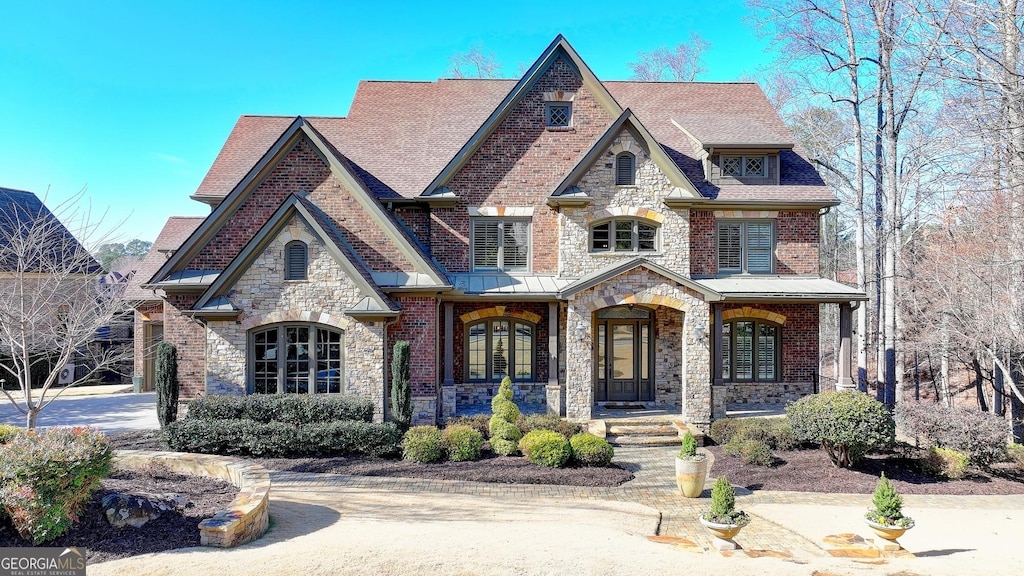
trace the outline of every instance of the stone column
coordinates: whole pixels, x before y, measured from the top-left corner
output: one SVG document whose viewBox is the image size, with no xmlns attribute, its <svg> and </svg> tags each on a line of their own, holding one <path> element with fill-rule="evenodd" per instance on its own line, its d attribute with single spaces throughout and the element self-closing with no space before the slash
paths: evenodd
<svg viewBox="0 0 1024 576">
<path fill-rule="evenodd" d="M 840 343 L 838 358 L 837 390 L 851 390 L 856 388 L 851 374 L 852 354 L 851 338 L 852 334 L 852 307 L 850 303 L 845 302 L 840 304 L 840 316 L 839 321 Z"/>
<path fill-rule="evenodd" d="M 591 315 L 587 309 L 577 309 L 572 301 L 570 302 L 567 315 L 566 336 L 566 417 L 575 421 L 588 421 L 591 417 L 594 402 L 592 372 L 592 332 Z"/>
<path fill-rule="evenodd" d="M 547 413 L 559 416 L 563 415 L 564 411 L 561 400 L 562 396 L 558 378 L 558 336 L 559 302 L 551 302 L 548 306 L 548 376 L 546 388 L 546 397 Z"/>
</svg>

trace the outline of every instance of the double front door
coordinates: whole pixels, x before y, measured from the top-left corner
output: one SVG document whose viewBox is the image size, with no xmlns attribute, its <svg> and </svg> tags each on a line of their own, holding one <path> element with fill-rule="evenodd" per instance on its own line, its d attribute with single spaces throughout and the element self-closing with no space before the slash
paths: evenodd
<svg viewBox="0 0 1024 576">
<path fill-rule="evenodd" d="M 622 306 L 598 310 L 595 320 L 595 401 L 653 401 L 653 313 L 645 308 Z"/>
</svg>

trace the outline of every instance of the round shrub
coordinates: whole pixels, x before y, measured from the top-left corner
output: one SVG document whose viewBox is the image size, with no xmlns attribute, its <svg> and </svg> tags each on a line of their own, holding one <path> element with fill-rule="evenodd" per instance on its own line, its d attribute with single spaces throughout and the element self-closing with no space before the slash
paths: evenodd
<svg viewBox="0 0 1024 576">
<path fill-rule="evenodd" d="M 737 428 L 739 420 L 732 418 L 724 418 L 713 421 L 711 425 L 710 436 L 713 441 L 719 445 L 725 445 L 730 441 Z"/>
<path fill-rule="evenodd" d="M 1012 443 L 1008 445 L 1007 452 L 1009 460 L 1017 464 L 1018 467 L 1024 468 L 1024 444 Z"/>
<path fill-rule="evenodd" d="M 533 430 L 539 429 L 556 431 L 569 438 L 578 433 L 583 432 L 583 425 L 579 423 L 565 420 L 554 414 L 533 414 L 520 417 L 516 422 L 516 424 L 524 435 Z"/>
<path fill-rule="evenodd" d="M 521 414 L 515 403 L 500 396 L 495 396 L 492 406 L 493 415 L 498 416 L 511 423 L 515 423 L 520 418 Z"/>
<path fill-rule="evenodd" d="M 527 458 L 532 463 L 555 468 L 564 466 L 572 456 L 572 449 L 568 440 L 562 435 L 556 432 L 548 430 L 533 430 L 519 441 L 519 449 Z"/>
<path fill-rule="evenodd" d="M 768 467 L 774 463 L 775 459 L 774 453 L 769 445 L 762 440 L 750 439 L 742 439 L 735 437 L 723 447 L 723 451 L 728 455 L 741 458 L 744 463 Z"/>
<path fill-rule="evenodd" d="M 587 466 L 595 466 L 602 467 L 610 464 L 614 455 L 614 449 L 606 440 L 588 432 L 581 432 L 572 436 L 569 440 L 573 456 L 576 461 L 582 465 Z"/>
<path fill-rule="evenodd" d="M 925 470 L 932 474 L 941 476 L 951 479 L 960 479 L 966 474 L 969 460 L 967 455 L 955 450 L 937 447 L 931 447 L 923 462 Z"/>
<path fill-rule="evenodd" d="M 481 434 L 472 427 L 465 425 L 447 426 L 443 432 L 444 446 L 450 461 L 467 461 L 479 459 L 484 440 Z"/>
<path fill-rule="evenodd" d="M 496 415 L 491 418 L 489 425 L 490 439 L 508 440 L 517 443 L 522 438 L 522 434 L 516 425 L 503 419 L 500 416 Z"/>
<path fill-rule="evenodd" d="M 991 413 L 957 407 L 949 407 L 934 403 L 901 402 L 897 406 L 895 412 L 896 421 L 902 433 L 920 438 L 930 446 L 948 448 L 967 454 L 970 462 L 983 466 L 1005 458 L 1007 449 L 1006 436 L 1006 424 L 1003 418 Z"/>
<path fill-rule="evenodd" d="M 836 467 L 849 467 L 870 450 L 892 444 L 895 439 L 895 425 L 893 417 L 884 405 L 866 394 L 856 391 L 836 391 L 807 396 L 787 406 L 786 412 L 796 440 L 820 443 Z"/>
<path fill-rule="evenodd" d="M 23 429 L 19 427 L 11 425 L 0 424 L 0 444 L 5 444 L 15 436 L 23 431 Z"/>
<path fill-rule="evenodd" d="M 445 454 L 443 437 L 439 429 L 433 426 L 418 426 L 410 428 L 405 434 L 402 443 L 402 458 L 406 460 L 423 463 L 437 462 L 444 459 Z"/>
<path fill-rule="evenodd" d="M 456 425 L 467 425 L 477 430 L 485 439 L 489 437 L 489 424 L 490 416 L 486 414 L 478 414 L 471 416 L 458 416 L 447 419 L 446 426 L 450 427 Z"/>
<path fill-rule="evenodd" d="M 503 456 L 515 456 L 518 452 L 518 443 L 515 441 L 496 438 L 492 437 L 490 441 L 491 448 L 494 453 Z"/>
</svg>

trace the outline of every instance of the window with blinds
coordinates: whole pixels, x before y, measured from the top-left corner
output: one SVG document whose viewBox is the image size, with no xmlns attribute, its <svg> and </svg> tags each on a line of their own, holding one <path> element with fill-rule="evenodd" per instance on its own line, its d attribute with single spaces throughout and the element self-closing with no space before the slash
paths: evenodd
<svg viewBox="0 0 1024 576">
<path fill-rule="evenodd" d="M 471 248 L 471 259 L 473 270 L 525 271 L 529 269 L 530 221 L 520 220 L 489 218 L 472 219 Z"/>
<path fill-rule="evenodd" d="M 734 320 L 722 324 L 722 344 L 719 352 L 722 358 L 722 379 L 728 382 L 772 382 L 777 381 L 779 372 L 781 328 L 777 325 L 757 320 Z"/>
<path fill-rule="evenodd" d="M 718 271 L 725 273 L 740 273 L 763 274 L 772 272 L 774 260 L 774 221 L 758 220 L 760 221 L 719 221 L 718 226 Z"/>
<path fill-rule="evenodd" d="M 307 280 L 308 258 L 308 248 L 306 244 L 297 240 L 288 243 L 285 248 L 285 280 Z"/>
<path fill-rule="evenodd" d="M 635 185 L 635 157 L 630 153 L 624 152 L 617 155 L 615 163 L 616 177 L 616 185 Z"/>
</svg>

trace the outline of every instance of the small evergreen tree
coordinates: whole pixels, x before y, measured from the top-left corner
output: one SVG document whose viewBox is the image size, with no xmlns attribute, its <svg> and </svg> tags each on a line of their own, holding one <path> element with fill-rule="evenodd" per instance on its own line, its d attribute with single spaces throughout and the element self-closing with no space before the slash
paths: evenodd
<svg viewBox="0 0 1024 576">
<path fill-rule="evenodd" d="M 516 423 L 520 415 L 520 411 L 512 399 L 514 395 L 510 378 L 506 376 L 502 381 L 497 393 L 492 399 L 492 416 L 489 422 L 490 440 L 492 450 L 499 455 L 514 455 L 518 450 L 518 442 L 521 438 L 522 434 Z"/>
<path fill-rule="evenodd" d="M 870 521 L 885 526 L 897 526 L 905 528 L 909 528 L 914 525 L 913 520 L 902 514 L 903 500 L 889 479 L 882 473 L 874 491 L 872 500 L 873 508 L 868 511 L 865 516 Z"/>
<path fill-rule="evenodd" d="M 413 412 L 410 381 L 410 346 L 408 341 L 397 341 L 393 349 L 391 399 L 392 419 L 404 430 L 411 426 Z"/>
<path fill-rule="evenodd" d="M 157 413 L 160 426 L 164 428 L 177 419 L 179 392 L 177 354 L 175 346 L 169 342 L 163 341 L 158 346 L 155 373 L 155 386 L 157 394 Z"/>
<path fill-rule="evenodd" d="M 701 516 L 707 521 L 722 524 L 733 524 L 743 526 L 749 523 L 750 518 L 744 511 L 735 511 L 735 490 L 725 477 L 721 476 L 716 481 L 712 489 L 711 502 L 710 508 Z"/>
</svg>

